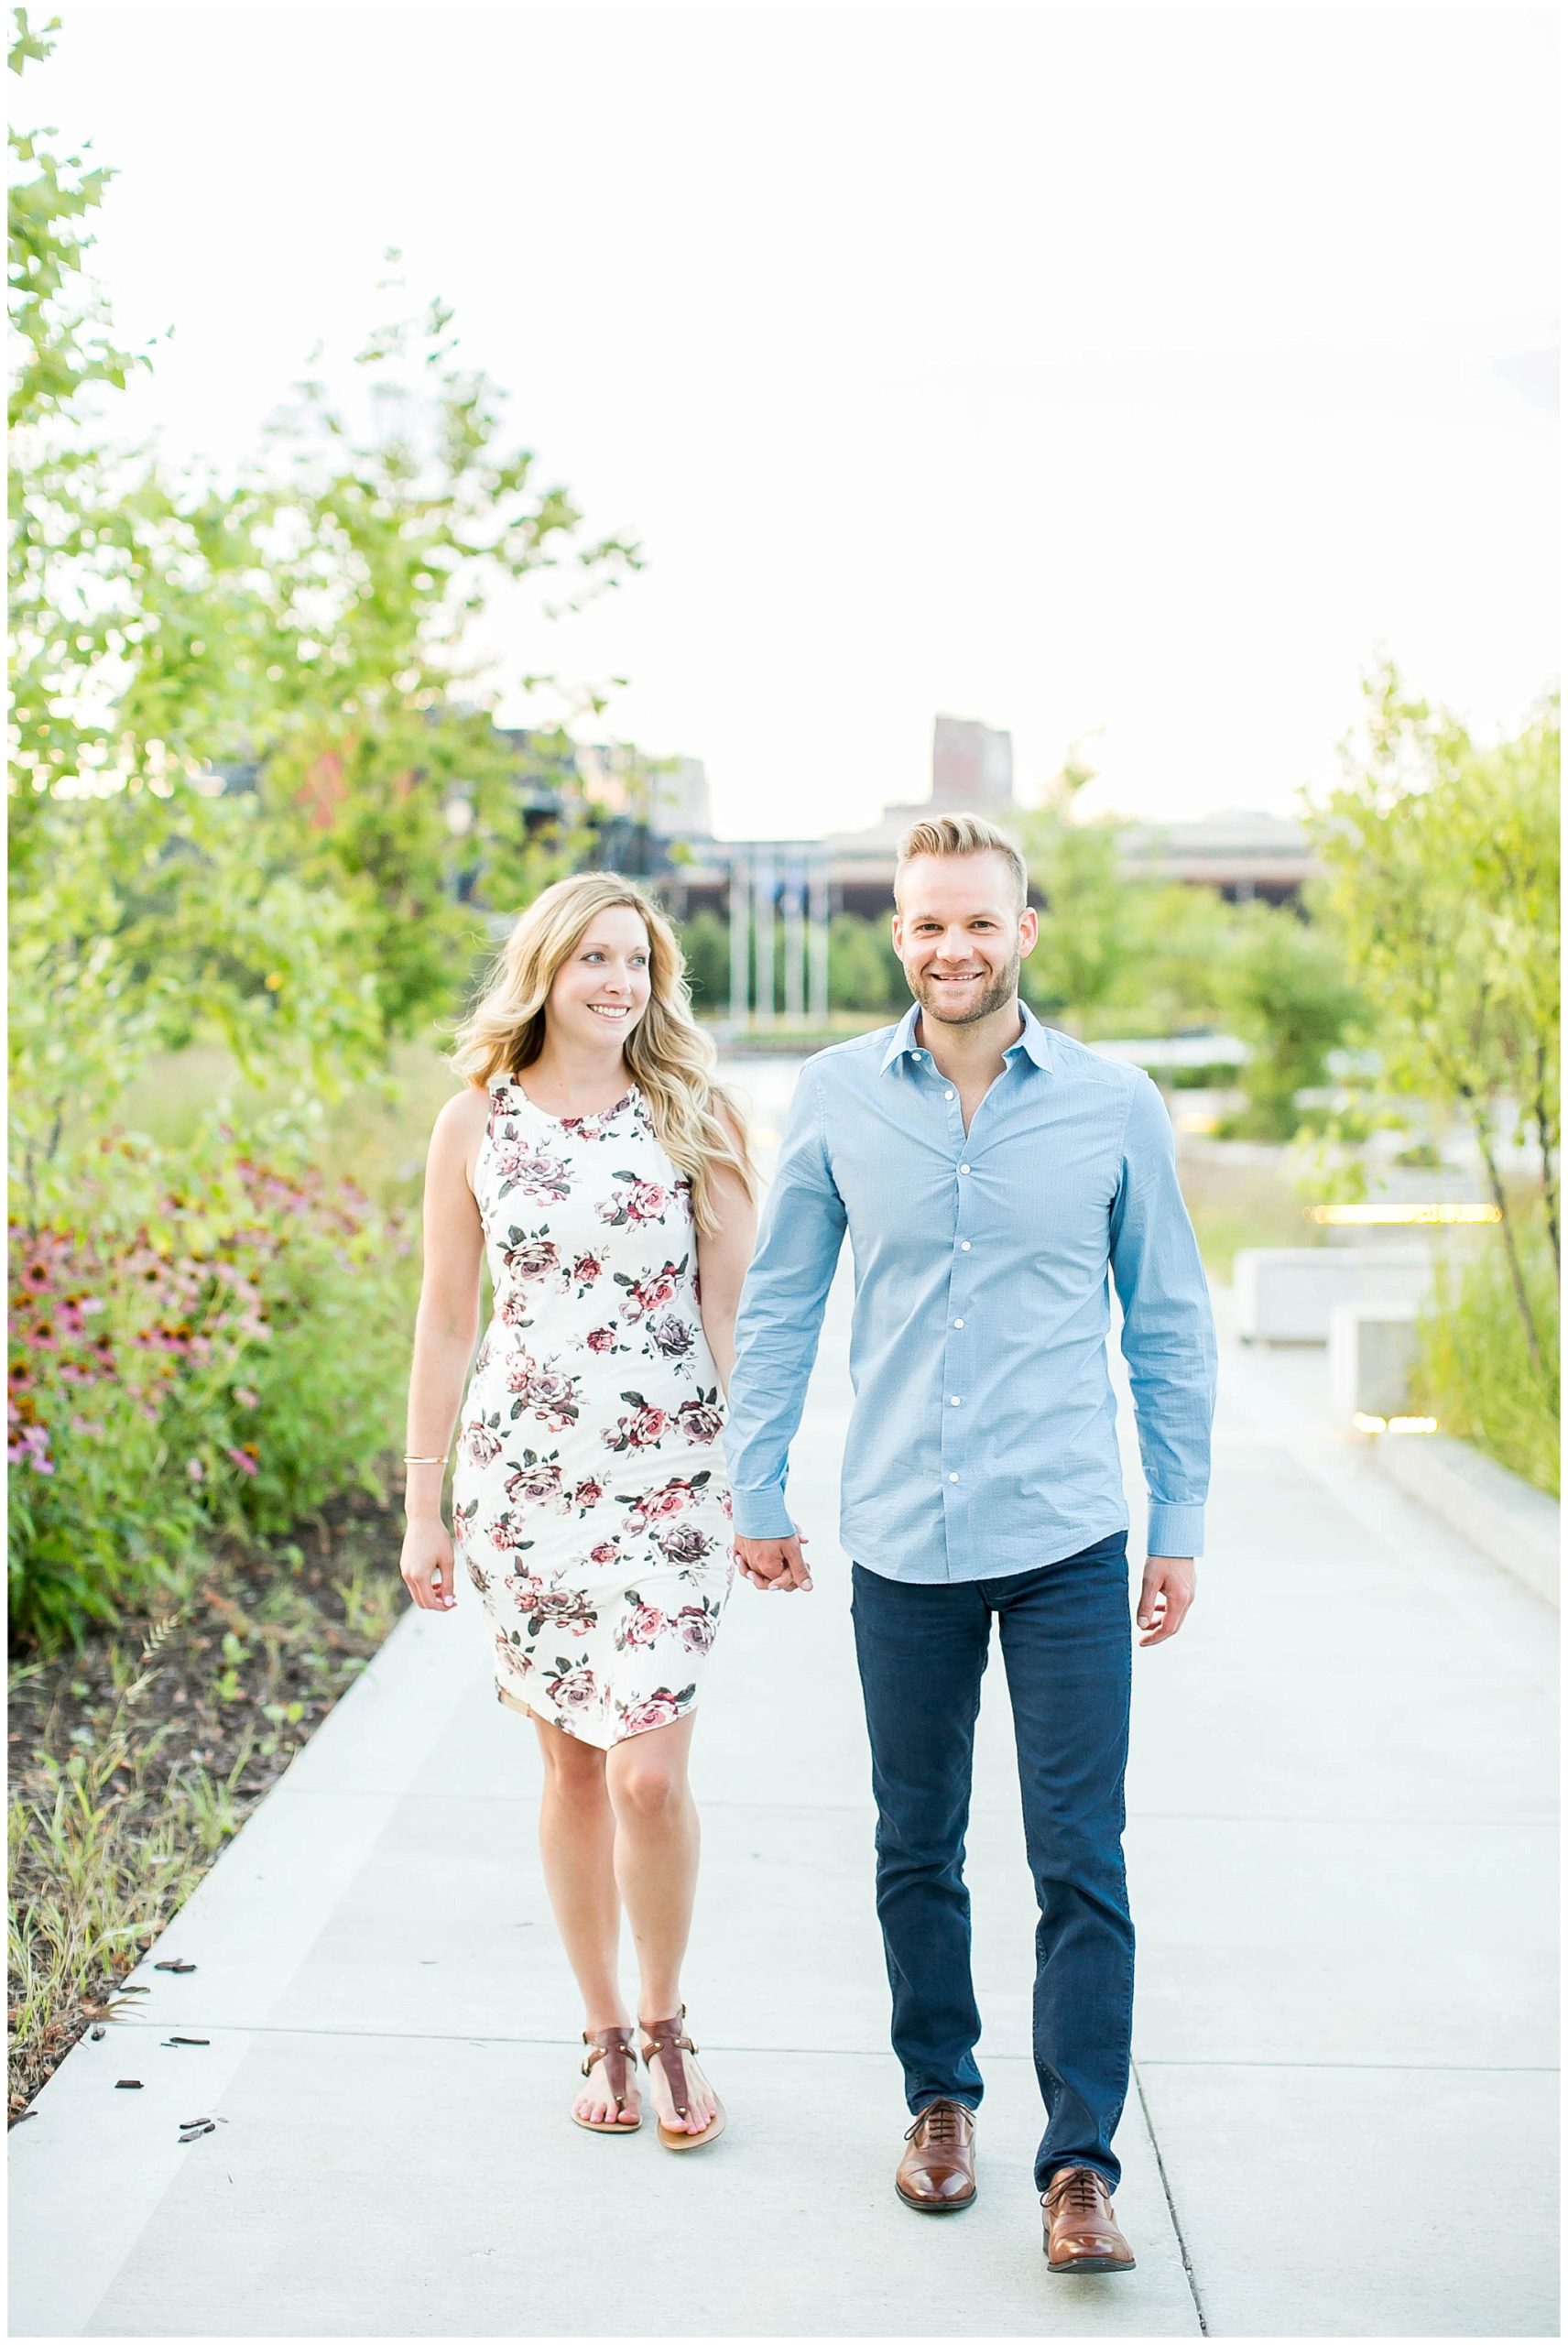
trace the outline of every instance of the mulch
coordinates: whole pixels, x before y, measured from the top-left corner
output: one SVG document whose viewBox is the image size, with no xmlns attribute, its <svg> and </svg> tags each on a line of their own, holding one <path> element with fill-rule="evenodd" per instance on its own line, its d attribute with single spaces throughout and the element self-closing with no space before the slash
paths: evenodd
<svg viewBox="0 0 1568 2345">
<path fill-rule="evenodd" d="M 13 1670 L 32 1663 L 36 1671 L 13 1683 L 7 1711 L 11 1796 L 52 1803 L 55 1786 L 42 1759 L 64 1762 L 74 1750 L 99 1740 L 120 1703 L 114 1663 L 148 1680 L 134 1705 L 138 1752 L 136 1771 L 125 1771 L 125 1795 L 158 1794 L 197 1770 L 225 1780 L 252 1742 L 230 1796 L 241 1820 L 273 1784 L 378 1648 L 386 1623 L 350 1626 L 339 1586 L 360 1564 L 397 1587 L 394 1621 L 403 1609 L 397 1573 L 401 1533 L 400 1491 L 380 1500 L 357 1489 L 331 1503 L 286 1541 L 265 1546 L 231 1546 L 220 1553 L 179 1611 L 128 1617 L 114 1629 L 93 1631 L 82 1651 L 68 1650 L 45 1661 L 14 1651 Z M 112 2017 L 116 1989 L 211 1863 L 192 1834 L 191 1859 L 167 1913 L 95 1980 L 75 2008 L 61 2012 L 44 2040 L 11 2053 L 7 2111 L 13 2123 L 85 2030 Z M 20 1907 L 49 1891 L 46 1855 L 25 1840 L 13 1860 L 12 1898 Z M 266 1716 L 266 1707 L 299 1710 L 298 1718 Z"/>
</svg>

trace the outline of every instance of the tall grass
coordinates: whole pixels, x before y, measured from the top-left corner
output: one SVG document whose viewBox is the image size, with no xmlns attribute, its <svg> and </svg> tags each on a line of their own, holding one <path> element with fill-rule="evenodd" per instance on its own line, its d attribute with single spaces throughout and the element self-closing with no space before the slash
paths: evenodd
<svg viewBox="0 0 1568 2345">
<path fill-rule="evenodd" d="M 1417 1405 L 1436 1416 L 1444 1430 L 1472 1441 L 1486 1453 L 1552 1496 L 1560 1496 L 1560 1315 L 1555 1266 L 1542 1228 L 1527 1224 L 1521 1234 L 1526 1285 L 1547 1356 L 1544 1377 L 1531 1360 L 1500 1240 L 1467 1257 L 1439 1264 L 1435 1301 L 1421 1321 L 1419 1358 L 1411 1387 Z"/>
</svg>

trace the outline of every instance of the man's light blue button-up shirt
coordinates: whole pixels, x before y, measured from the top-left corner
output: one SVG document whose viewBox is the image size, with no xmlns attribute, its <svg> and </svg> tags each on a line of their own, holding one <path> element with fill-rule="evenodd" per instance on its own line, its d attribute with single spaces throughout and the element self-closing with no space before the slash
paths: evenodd
<svg viewBox="0 0 1568 2345">
<path fill-rule="evenodd" d="M 1157 1088 L 1144 1073 L 1100 1056 L 1023 1011 L 1023 1030 L 965 1133 L 958 1092 L 918 1042 L 914 1006 L 898 1025 L 826 1050 L 803 1066 L 740 1311 L 725 1441 L 737 1533 L 787 1538 L 786 1472 L 842 1239 L 848 1229 L 855 1266 L 851 1371 L 855 1396 L 844 1461 L 840 1535 L 846 1554 L 886 1577 L 938 1584 L 996 1577 L 1060 1560 L 1127 1525 L 1105 1348 L 1114 1277 L 1149 1502 L 1149 1552 L 1182 1557 L 1201 1553 L 1216 1355 L 1206 1282 L 1176 1175 L 1171 1126 Z"/>
</svg>

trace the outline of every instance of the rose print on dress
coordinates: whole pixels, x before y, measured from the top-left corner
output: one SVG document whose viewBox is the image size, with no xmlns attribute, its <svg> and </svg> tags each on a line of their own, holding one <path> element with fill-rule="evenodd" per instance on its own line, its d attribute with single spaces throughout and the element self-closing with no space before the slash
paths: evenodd
<svg viewBox="0 0 1568 2345">
<path fill-rule="evenodd" d="M 622 1308 L 622 1318 L 635 1322 L 672 1301 L 687 1268 L 689 1257 L 683 1257 L 679 1264 L 666 1260 L 659 1269 L 637 1279 L 619 1269 L 614 1273 L 615 1283 L 626 1288 L 626 1293 Z"/>
<path fill-rule="evenodd" d="M 553 1670 L 546 1672 L 544 1691 L 555 1707 L 569 1713 L 581 1712 L 598 1707 L 602 1699 L 599 1683 L 592 1668 L 583 1663 L 573 1663 L 565 1656 L 557 1656 Z"/>
<path fill-rule="evenodd" d="M 659 1443 L 670 1421 L 669 1412 L 648 1402 L 640 1391 L 626 1391 L 620 1395 L 621 1400 L 630 1405 L 633 1414 L 619 1418 L 614 1426 L 605 1426 L 602 1435 L 604 1445 L 615 1452 L 650 1447 Z"/>
<path fill-rule="evenodd" d="M 570 1500 L 562 1486 L 562 1470 L 557 1451 L 539 1458 L 530 1448 L 520 1452 L 520 1464 L 505 1477 L 504 1487 L 506 1497 L 518 1505 L 548 1506 L 560 1512 L 570 1511 Z"/>
<path fill-rule="evenodd" d="M 547 1625 L 556 1631 L 570 1630 L 575 1636 L 584 1637 L 598 1624 L 598 1609 L 583 1592 L 568 1587 L 545 1584 L 536 1578 L 515 1575 L 505 1582 L 519 1613 L 527 1617 L 528 1638 L 537 1639 Z"/>
<path fill-rule="evenodd" d="M 576 1295 L 580 1298 L 592 1292 L 603 1276 L 605 1257 L 604 1251 L 584 1250 L 577 1255 L 572 1263 L 567 1277 Z"/>
<path fill-rule="evenodd" d="M 612 1227 L 625 1227 L 628 1222 L 646 1223 L 659 1221 L 674 1200 L 674 1190 L 640 1177 L 636 1172 L 624 1170 L 614 1172 L 613 1181 L 619 1185 L 601 1198 L 595 1209 L 601 1220 Z"/>
<path fill-rule="evenodd" d="M 570 1196 L 572 1183 L 562 1165 L 542 1151 L 514 1136 L 516 1128 L 508 1125 L 492 1145 L 493 1160 L 501 1177 L 496 1194 L 500 1200 L 517 1189 L 529 1203 L 544 1204 Z"/>
<path fill-rule="evenodd" d="M 702 1561 L 713 1553 L 718 1543 L 696 1525 L 677 1524 L 652 1533 L 654 1542 L 668 1561 L 688 1568 Z"/>
<path fill-rule="evenodd" d="M 506 1271 L 517 1277 L 530 1281 L 540 1281 L 553 1277 L 560 1270 L 559 1249 L 543 1231 L 528 1233 L 519 1228 L 509 1230 L 502 1259 Z"/>
<path fill-rule="evenodd" d="M 531 1413 L 551 1432 L 564 1432 L 577 1422 L 581 1411 L 579 1380 L 559 1369 L 553 1361 L 540 1363 L 524 1353 L 508 1364 L 506 1374 L 507 1388 L 516 1397 L 508 1415 L 514 1423 L 527 1412 Z"/>
<path fill-rule="evenodd" d="M 523 1534 L 519 1521 L 508 1509 L 485 1526 L 485 1535 L 498 1553 L 506 1554 L 530 1548 L 535 1542 Z"/>
<path fill-rule="evenodd" d="M 620 1495 L 619 1501 L 632 1510 L 625 1521 L 627 1532 L 641 1533 L 650 1522 L 663 1522 L 692 1508 L 712 1478 L 709 1469 L 704 1469 L 689 1478 L 673 1478 L 641 1495 Z"/>
<path fill-rule="evenodd" d="M 474 1465 L 484 1467 L 502 1454 L 503 1445 L 499 1435 L 500 1412 L 496 1412 L 492 1417 L 477 1419 L 465 1428 L 462 1436 L 463 1453 Z"/>
<path fill-rule="evenodd" d="M 682 1402 L 676 1413 L 676 1424 L 689 1441 L 704 1445 L 715 1440 L 723 1430 L 724 1419 L 718 1406 L 718 1391 L 716 1386 L 706 1391 L 700 1391 L 696 1397 Z"/>
<path fill-rule="evenodd" d="M 672 1310 L 648 1319 L 646 1332 L 660 1356 L 678 1364 L 678 1372 L 684 1372 L 686 1363 L 695 1350 L 699 1330 L 688 1318 Z"/>
<path fill-rule="evenodd" d="M 674 1722 L 694 1702 L 696 1688 L 694 1682 L 677 1693 L 665 1686 L 659 1687 L 651 1695 L 627 1702 L 615 1704 L 617 1718 L 623 1734 L 633 1734 Z"/>
<path fill-rule="evenodd" d="M 452 1528 L 490 1636 L 496 1688 L 506 1701 L 598 1748 L 674 1721 L 696 1704 L 733 1571 L 727 1489 L 718 1445 L 724 1420 L 717 1377 L 700 1319 L 689 1185 L 659 1142 L 647 1105 L 636 1091 L 597 1117 L 560 1120 L 534 1107 L 521 1087 L 502 1080 L 474 1176 L 495 1295 L 460 1423 Z"/>
<path fill-rule="evenodd" d="M 640 1600 L 636 1590 L 627 1591 L 625 1609 L 615 1633 L 615 1643 L 616 1651 L 624 1651 L 631 1646 L 650 1644 L 670 1632 L 670 1623 L 666 1614 L 656 1606 Z"/>
<path fill-rule="evenodd" d="M 673 1625 L 686 1652 L 704 1656 L 712 1648 L 717 1635 L 722 1609 L 720 1605 L 705 1598 L 701 1604 L 685 1606 L 676 1616 Z"/>
</svg>

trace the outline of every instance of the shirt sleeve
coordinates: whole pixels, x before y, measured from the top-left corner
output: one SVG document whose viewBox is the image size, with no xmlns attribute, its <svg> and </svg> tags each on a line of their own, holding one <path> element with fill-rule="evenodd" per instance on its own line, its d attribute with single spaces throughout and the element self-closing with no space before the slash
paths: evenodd
<svg viewBox="0 0 1568 2345">
<path fill-rule="evenodd" d="M 1203 1553 L 1203 1511 L 1208 1491 L 1211 1429 L 1216 1380 L 1216 1347 L 1206 1279 L 1176 1173 L 1174 1137 L 1160 1090 L 1141 1074 L 1134 1089 L 1124 1135 L 1119 1187 L 1110 1216 L 1110 1262 L 1124 1316 L 1122 1347 L 1128 1369 L 1149 1507 L 1148 1546 L 1153 1555 L 1194 1556 Z"/>
<path fill-rule="evenodd" d="M 784 1539 L 794 1532 L 785 1497 L 789 1447 L 799 1423 L 846 1219 L 844 1204 L 831 1174 L 823 1140 L 818 1077 L 808 1063 L 798 1084 L 776 1173 L 737 1313 L 735 1364 L 730 1381 L 724 1446 L 732 1489 L 735 1530 L 740 1536 Z"/>
</svg>

